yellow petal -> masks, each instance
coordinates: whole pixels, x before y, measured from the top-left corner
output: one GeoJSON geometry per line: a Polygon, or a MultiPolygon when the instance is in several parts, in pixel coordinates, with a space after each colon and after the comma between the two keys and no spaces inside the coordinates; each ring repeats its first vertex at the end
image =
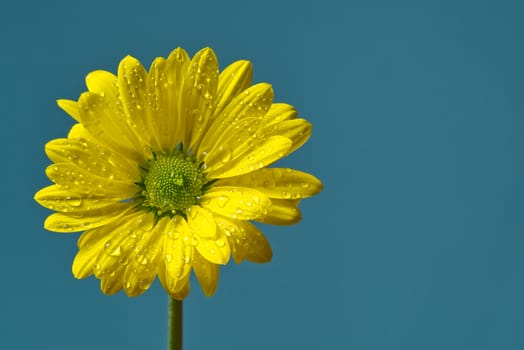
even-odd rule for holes
{"type": "Polygon", "coordinates": [[[285,137],[281,136],[272,136],[248,148],[236,147],[231,151],[234,156],[230,159],[222,157],[222,161],[207,164],[207,177],[210,179],[224,178],[236,176],[248,173],[260,169],[269,165],[286,155],[292,146],[292,141],[285,137]]]}
{"type": "Polygon", "coordinates": [[[91,194],[95,196],[100,196],[132,198],[139,190],[140,187],[129,181],[112,180],[110,176],[106,177],[95,175],[71,163],[59,163],[48,166],[46,170],[46,174],[51,180],[62,188],[77,192],[91,194]]]}
{"type": "Polygon", "coordinates": [[[291,225],[297,223],[301,218],[301,213],[297,207],[300,200],[271,199],[271,205],[270,209],[266,215],[262,217],[256,219],[256,221],[276,225],[291,225]]]}
{"type": "Polygon", "coordinates": [[[264,263],[270,261],[272,257],[272,252],[270,244],[257,227],[246,221],[233,220],[218,216],[217,215],[216,220],[218,229],[226,235],[231,248],[231,252],[236,263],[240,263],[244,260],[247,260],[258,263],[264,263]]]}
{"type": "Polygon", "coordinates": [[[202,257],[211,262],[215,264],[222,264],[224,265],[228,263],[231,251],[229,245],[227,238],[220,230],[216,239],[212,239],[200,238],[196,247],[196,250],[200,253],[202,257]]]}
{"type": "Polygon", "coordinates": [[[320,192],[322,188],[322,183],[315,177],[307,173],[287,168],[264,168],[250,173],[234,177],[218,180],[213,186],[232,186],[249,187],[257,190],[263,193],[270,198],[291,199],[297,199],[309,197],[320,192]]]}
{"type": "Polygon", "coordinates": [[[119,265],[115,271],[113,271],[102,278],[100,284],[100,288],[103,293],[107,295],[112,295],[117,293],[123,289],[123,277],[125,270],[125,266],[119,265]]]}
{"type": "MultiPolygon", "coordinates": [[[[115,141],[118,143],[125,143],[124,148],[129,147],[133,148],[137,147],[141,147],[136,136],[128,125],[128,119],[123,108],[119,90],[119,84],[117,76],[110,72],[102,70],[97,70],[90,73],[86,76],[86,84],[89,90],[93,95],[102,97],[104,103],[108,104],[107,109],[114,111],[107,113],[107,116],[100,112],[100,118],[107,118],[107,120],[102,121],[106,127],[114,123],[116,128],[124,132],[124,134],[116,134],[109,137],[114,138],[119,138],[122,140],[108,140],[111,141],[115,141]],[[113,115],[108,114],[113,113],[113,115]]],[[[93,101],[97,99],[92,96],[93,101]]],[[[104,136],[103,141],[107,141],[104,136]]],[[[98,110],[102,109],[99,105],[98,110]]],[[[105,131],[110,131],[109,129],[105,131]]]]}
{"type": "Polygon", "coordinates": [[[279,123],[273,123],[264,127],[259,132],[266,137],[277,135],[283,136],[291,140],[293,143],[291,147],[287,152],[288,155],[303,145],[309,138],[311,134],[312,127],[310,123],[304,119],[293,119],[289,120],[286,120],[279,123]]]}
{"type": "Polygon", "coordinates": [[[163,57],[158,57],[153,62],[150,68],[147,79],[147,95],[146,93],[147,104],[150,108],[151,116],[151,129],[153,138],[152,140],[154,148],[165,152],[170,151],[178,142],[172,139],[172,131],[174,128],[174,120],[173,109],[175,105],[174,101],[169,100],[171,92],[166,74],[167,62],[163,57]]]}
{"type": "Polygon", "coordinates": [[[82,93],[78,101],[82,123],[89,133],[100,142],[124,156],[138,162],[142,162],[150,156],[143,147],[144,145],[139,141],[127,122],[127,118],[118,100],[111,99],[93,92],[82,93]]]}
{"type": "Polygon", "coordinates": [[[269,199],[264,194],[259,191],[249,188],[225,186],[214,187],[204,194],[201,201],[202,206],[218,214],[232,219],[247,220],[255,219],[266,215],[270,209],[271,203],[269,199]]]}
{"type": "Polygon", "coordinates": [[[97,70],[90,73],[86,76],[86,85],[89,91],[103,96],[113,101],[117,101],[119,97],[118,85],[118,81],[117,76],[110,72],[102,70],[97,70]]]}
{"type": "Polygon", "coordinates": [[[106,241],[99,238],[103,238],[110,237],[115,226],[108,225],[89,230],[83,233],[78,242],[79,250],[74,259],[72,266],[72,270],[74,277],[80,279],[85,278],[94,273],[94,267],[98,256],[106,241]],[[90,243],[79,244],[83,240],[90,243]]]}
{"type": "Polygon", "coordinates": [[[82,231],[106,225],[116,220],[127,213],[135,205],[132,203],[117,203],[110,206],[90,211],[79,213],[66,214],[64,213],[56,213],[49,216],[44,223],[44,227],[48,230],[56,232],[71,232],[82,231]]]}
{"type": "Polygon", "coordinates": [[[169,295],[173,298],[177,300],[182,300],[188,296],[190,289],[190,274],[187,274],[186,277],[179,281],[177,285],[179,288],[175,290],[171,290],[168,288],[168,284],[165,279],[166,274],[165,270],[166,266],[161,264],[159,267],[159,271],[158,276],[161,283],[163,287],[169,295]]]}
{"type": "Polygon", "coordinates": [[[189,227],[193,235],[197,240],[201,238],[207,238],[212,239],[217,238],[216,233],[216,227],[213,216],[208,210],[198,205],[192,205],[188,210],[188,214],[187,216],[189,227]]]}
{"type": "Polygon", "coordinates": [[[219,265],[214,264],[210,262],[204,258],[197,252],[195,255],[193,266],[196,276],[205,295],[209,297],[213,295],[217,287],[219,278],[219,265]]]}
{"type": "Polygon", "coordinates": [[[256,133],[264,116],[269,109],[271,105],[273,97],[273,91],[271,85],[264,83],[260,83],[245,90],[228,104],[210,126],[208,131],[204,137],[198,152],[199,155],[205,154],[204,160],[208,165],[213,164],[224,158],[217,150],[222,146],[229,152],[233,151],[233,146],[245,148],[244,144],[256,138],[256,133]]]}
{"type": "MultiPolygon", "coordinates": [[[[142,231],[150,229],[154,224],[154,216],[143,211],[135,210],[130,212],[107,225],[86,231],[80,238],[78,242],[79,251],[73,263],[73,273],[76,278],[83,278],[93,273],[99,278],[113,277],[120,270],[122,279],[125,268],[134,257],[134,250],[138,241],[143,238],[142,231]]],[[[120,284],[123,286],[121,279],[120,284]]]]}
{"type": "MultiPolygon", "coordinates": [[[[113,231],[111,235],[107,235],[98,239],[104,244],[97,258],[94,273],[97,278],[101,278],[112,275],[119,267],[123,266],[126,268],[138,260],[149,264],[152,260],[146,255],[153,252],[149,249],[146,254],[142,252],[151,240],[152,230],[155,224],[154,215],[143,211],[136,211],[132,215],[128,215],[112,223],[113,231]]],[[[125,271],[121,272],[124,276],[125,271]]]]}
{"type": "Polygon", "coordinates": [[[109,206],[126,198],[121,196],[121,197],[94,196],[86,193],[71,192],[70,190],[66,190],[56,185],[52,185],[39,190],[34,197],[37,202],[44,207],[53,210],[66,213],[82,212],[101,208],[109,206]]]}
{"type": "Polygon", "coordinates": [[[82,124],[78,123],[73,125],[70,130],[67,137],[70,139],[78,139],[95,140],[95,139],[85,128],[82,124]]]}
{"type": "Polygon", "coordinates": [[[151,112],[147,94],[147,72],[140,62],[132,56],[126,56],[120,63],[118,69],[118,84],[120,96],[120,100],[122,101],[123,109],[127,117],[127,122],[137,139],[141,140],[144,146],[157,146],[156,134],[152,120],[151,112]]]}
{"type": "Polygon", "coordinates": [[[283,103],[275,103],[271,105],[269,110],[264,117],[264,125],[268,125],[282,122],[288,120],[295,119],[297,116],[297,112],[295,108],[291,105],[283,103]]]}
{"type": "Polygon", "coordinates": [[[217,91],[216,107],[215,112],[216,115],[220,114],[224,107],[228,105],[232,99],[238,95],[241,92],[250,86],[252,79],[252,67],[251,62],[244,60],[239,60],[229,65],[220,73],[217,91]]]}
{"type": "Polygon", "coordinates": [[[194,253],[194,249],[192,243],[192,234],[186,221],[182,216],[176,216],[172,219],[167,219],[163,243],[163,270],[159,272],[159,276],[162,276],[161,280],[164,287],[170,294],[176,293],[182,290],[188,282],[186,280],[189,275],[191,270],[194,253]]]}
{"type": "Polygon", "coordinates": [[[133,182],[137,182],[141,179],[137,163],[127,161],[107,148],[85,139],[56,139],[47,143],[45,149],[47,156],[55,163],[71,163],[97,176],[118,180],[133,182]]]}
{"type": "MultiPolygon", "coordinates": [[[[137,242],[131,255],[124,274],[124,291],[129,296],[138,296],[147,290],[153,282],[157,274],[159,265],[162,259],[163,241],[163,236],[165,225],[168,220],[161,220],[149,230],[142,229],[140,233],[141,237],[137,242]]],[[[149,217],[154,217],[150,213],[149,217]]]]}
{"type": "Polygon", "coordinates": [[[184,146],[196,149],[214,113],[215,107],[214,99],[216,98],[216,94],[218,82],[218,62],[215,54],[211,48],[204,48],[195,54],[185,75],[182,91],[181,108],[181,115],[186,121],[186,132],[183,141],[184,146]]]}
{"type": "Polygon", "coordinates": [[[165,100],[168,102],[165,115],[160,117],[168,120],[168,126],[166,129],[165,139],[160,142],[168,148],[164,149],[170,151],[175,146],[184,140],[186,127],[186,122],[185,115],[182,114],[181,108],[182,88],[184,81],[184,77],[189,67],[190,59],[186,51],[181,48],[177,48],[171,52],[167,59],[166,71],[167,85],[165,89],[167,96],[165,100]]]}
{"type": "Polygon", "coordinates": [[[80,122],[80,116],[77,102],[72,100],[62,99],[58,99],[57,102],[58,106],[62,109],[68,114],[72,117],[78,122],[80,122]]]}

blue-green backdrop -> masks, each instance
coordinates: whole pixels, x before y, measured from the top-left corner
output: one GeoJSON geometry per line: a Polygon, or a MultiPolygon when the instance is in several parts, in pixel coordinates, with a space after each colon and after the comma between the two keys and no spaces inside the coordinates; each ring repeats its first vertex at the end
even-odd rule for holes
{"type": "Polygon", "coordinates": [[[213,47],[223,67],[236,59],[250,59],[254,65],[254,80],[272,82],[276,100],[293,104],[314,126],[313,136],[301,150],[281,163],[316,174],[326,185],[322,194],[301,204],[304,219],[293,227],[263,227],[274,248],[274,260],[269,265],[231,264],[223,268],[219,288],[214,298],[205,298],[195,282],[185,305],[185,349],[524,349],[524,137],[524,7],[521,1],[386,1],[273,1],[77,1],[35,0],[3,3],[0,13],[1,65],[1,159],[0,349],[166,349],[166,295],[158,283],[139,298],[101,295],[97,279],[75,280],[70,272],[78,236],[46,232],[41,225],[49,212],[32,201],[34,192],[49,183],[43,172],[48,163],[42,148],[47,140],[65,136],[73,121],[55,105],[55,98],[76,98],[84,89],[84,76],[95,68],[115,71],[120,59],[130,53],[148,65],[156,56],[165,56],[178,45],[193,54],[203,46],[213,47]]]}

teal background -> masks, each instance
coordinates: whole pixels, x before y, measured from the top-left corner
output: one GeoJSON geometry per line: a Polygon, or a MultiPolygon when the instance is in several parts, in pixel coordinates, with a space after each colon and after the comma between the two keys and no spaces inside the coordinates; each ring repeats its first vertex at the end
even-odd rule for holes
{"type": "Polygon", "coordinates": [[[254,65],[254,80],[273,83],[276,100],[291,103],[315,126],[312,137],[302,149],[280,163],[313,173],[324,181],[325,189],[320,195],[302,203],[304,218],[296,227],[263,227],[275,251],[272,264],[231,264],[222,270],[219,288],[214,298],[205,298],[195,282],[185,305],[185,349],[524,349],[524,137],[524,4],[519,1],[272,1],[46,1],[5,2],[0,12],[1,66],[1,146],[2,152],[0,348],[9,349],[166,349],[166,295],[158,283],[139,298],[101,295],[97,279],[75,280],[70,272],[78,236],[46,232],[41,225],[49,212],[32,201],[33,193],[49,183],[43,172],[48,163],[43,150],[46,141],[65,136],[73,121],[55,105],[56,98],[76,98],[84,89],[84,76],[95,68],[115,71],[120,59],[130,53],[147,65],[157,56],[164,56],[180,45],[192,54],[208,44],[216,51],[222,67],[237,59],[250,59],[254,65]]]}

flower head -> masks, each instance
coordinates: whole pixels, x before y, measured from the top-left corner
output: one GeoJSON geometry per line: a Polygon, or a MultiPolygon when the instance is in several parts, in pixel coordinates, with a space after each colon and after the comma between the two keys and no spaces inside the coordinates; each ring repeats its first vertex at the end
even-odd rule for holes
{"type": "Polygon", "coordinates": [[[297,205],[301,199],[318,193],[323,185],[313,175],[291,169],[266,167],[300,147],[310,137],[311,125],[306,120],[298,118],[296,110],[288,104],[273,103],[273,89],[266,83],[251,85],[252,72],[250,61],[237,61],[220,72],[215,54],[210,48],[203,48],[191,59],[183,49],[177,47],[167,58],[156,58],[148,71],[133,57],[127,56],[120,62],[117,75],[101,70],[90,73],[86,78],[87,91],[80,95],[78,101],[58,100],[58,105],[77,121],[66,138],[52,140],[46,146],[46,152],[52,163],[45,172],[54,184],[37,192],[35,198],[38,203],[57,212],[48,217],[44,225],[46,229],[58,232],[84,231],[78,242],[79,251],[74,260],[72,269],[75,277],[84,278],[92,274],[101,280],[101,290],[108,295],[123,289],[128,296],[136,296],[147,290],[157,275],[164,288],[173,298],[184,299],[189,291],[189,277],[192,268],[206,296],[213,295],[218,282],[219,266],[227,263],[231,254],[237,263],[246,260],[260,263],[270,261],[272,254],[269,243],[252,221],[281,225],[296,223],[301,218],[297,205]]]}

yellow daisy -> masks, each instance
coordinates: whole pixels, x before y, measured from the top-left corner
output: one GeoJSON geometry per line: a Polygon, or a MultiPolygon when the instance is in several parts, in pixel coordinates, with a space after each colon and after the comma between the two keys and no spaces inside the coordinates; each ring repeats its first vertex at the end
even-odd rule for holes
{"type": "Polygon", "coordinates": [[[37,192],[35,198],[39,204],[56,212],[48,217],[44,225],[46,229],[58,232],[84,231],[78,242],[79,249],[72,266],[74,277],[84,278],[93,274],[101,280],[101,290],[108,295],[123,289],[128,296],[136,296],[148,289],[157,275],[163,287],[175,299],[182,300],[189,293],[189,277],[192,268],[206,296],[212,295],[217,287],[220,265],[227,264],[231,254],[237,263],[246,260],[261,263],[269,261],[272,255],[269,243],[252,221],[281,225],[293,224],[301,219],[297,204],[301,199],[319,193],[322,183],[312,175],[291,169],[266,167],[300,147],[311,134],[311,123],[297,117],[297,112],[291,105],[273,102],[273,89],[267,82],[251,85],[252,69],[249,61],[236,61],[220,72],[215,54],[210,48],[203,48],[191,59],[183,49],[177,48],[166,58],[156,58],[148,71],[133,57],[127,56],[120,62],[117,75],[101,70],[90,73],[86,78],[87,92],[82,93],[77,101],[59,99],[57,104],[77,121],[66,138],[52,140],[45,147],[46,152],[52,163],[45,172],[54,184],[37,192]]]}

